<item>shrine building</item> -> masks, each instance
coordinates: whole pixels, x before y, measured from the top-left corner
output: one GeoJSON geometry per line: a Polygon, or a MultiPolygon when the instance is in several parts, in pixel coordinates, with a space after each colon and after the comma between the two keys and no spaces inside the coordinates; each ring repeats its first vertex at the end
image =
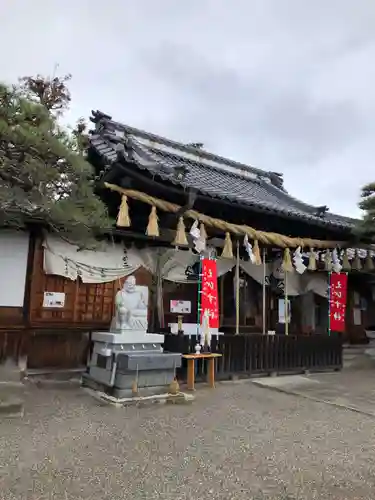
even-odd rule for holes
{"type": "Polygon", "coordinates": [[[375,324],[374,301],[373,255],[368,246],[359,243],[352,234],[358,220],[331,213],[327,206],[312,206],[291,196],[288,192],[281,173],[265,171],[207,152],[201,144],[183,144],[123,124],[96,110],[91,117],[94,127],[88,150],[88,160],[95,170],[97,193],[108,206],[109,214],[117,223],[107,235],[103,235],[103,248],[96,251],[81,251],[52,234],[44,234],[37,223],[29,225],[27,232],[0,230],[0,271],[10,285],[0,290],[0,357],[23,357],[29,370],[79,368],[85,365],[90,331],[108,329],[113,315],[115,294],[127,276],[134,275],[138,284],[149,286],[149,332],[167,332],[175,330],[178,318],[171,305],[175,300],[187,305],[182,321],[187,331],[193,331],[198,319],[199,256],[190,230],[196,220],[205,246],[217,261],[219,304],[219,332],[224,335],[257,335],[269,332],[293,336],[329,335],[329,277],[338,255],[340,269],[349,275],[343,339],[354,343],[366,341],[366,330],[375,324]],[[287,332],[280,305],[285,299],[290,302],[287,332]]]}

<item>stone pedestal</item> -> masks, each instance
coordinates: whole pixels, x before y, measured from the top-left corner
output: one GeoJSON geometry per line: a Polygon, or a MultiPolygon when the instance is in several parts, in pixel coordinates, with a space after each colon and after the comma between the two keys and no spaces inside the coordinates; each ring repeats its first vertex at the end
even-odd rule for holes
{"type": "Polygon", "coordinates": [[[20,366],[12,360],[7,360],[6,362],[0,365],[0,418],[19,417],[23,417],[24,407],[23,403],[24,399],[25,386],[21,381],[22,372],[20,370],[20,366]]]}
{"type": "Polygon", "coordinates": [[[94,332],[92,335],[93,349],[87,372],[83,377],[83,384],[101,390],[118,398],[128,397],[132,396],[135,382],[140,395],[147,395],[165,392],[175,375],[175,369],[181,366],[181,354],[175,353],[164,353],[161,345],[164,341],[164,335],[154,334],[148,334],[142,331],[127,330],[119,333],[107,332],[94,332]]]}
{"type": "Polygon", "coordinates": [[[181,366],[181,354],[175,353],[164,353],[161,345],[164,341],[164,335],[154,334],[147,334],[148,288],[136,285],[135,276],[129,276],[126,280],[122,289],[117,292],[115,300],[115,314],[113,318],[110,332],[96,332],[92,334],[93,349],[87,372],[83,378],[83,383],[93,388],[101,390],[118,398],[130,397],[136,393],[143,396],[165,392],[175,375],[175,369],[181,366]]]}

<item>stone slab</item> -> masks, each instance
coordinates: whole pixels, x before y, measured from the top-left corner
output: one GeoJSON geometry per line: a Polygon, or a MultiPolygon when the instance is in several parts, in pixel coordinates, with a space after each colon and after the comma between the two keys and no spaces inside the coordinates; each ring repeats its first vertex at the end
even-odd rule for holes
{"type": "Polygon", "coordinates": [[[90,366],[89,369],[88,373],[83,374],[82,376],[82,380],[86,380],[88,379],[93,380],[96,382],[109,386],[110,384],[112,373],[111,375],[111,370],[100,368],[96,366],[90,366]]]}
{"type": "Polygon", "coordinates": [[[92,333],[91,340],[95,342],[101,342],[111,344],[134,344],[151,343],[160,344],[164,342],[164,335],[152,333],[147,333],[143,331],[129,330],[120,333],[106,332],[102,332],[98,331],[92,333]]]}
{"type": "MultiPolygon", "coordinates": [[[[140,387],[138,391],[138,396],[145,397],[152,396],[156,396],[165,393],[167,389],[169,384],[158,385],[151,385],[144,387],[140,387]]],[[[119,399],[128,398],[133,398],[134,396],[130,388],[125,388],[113,387],[111,394],[114,397],[119,399]]],[[[171,377],[171,382],[173,379],[171,377]]]]}
{"type": "Polygon", "coordinates": [[[159,370],[180,368],[181,364],[181,354],[175,353],[149,352],[145,352],[119,353],[117,359],[117,370],[121,371],[124,370],[159,370]]]}
{"type": "Polygon", "coordinates": [[[173,380],[175,376],[175,371],[172,367],[171,369],[151,370],[143,370],[138,372],[138,378],[135,371],[118,370],[117,369],[113,386],[120,389],[130,389],[137,378],[139,389],[155,386],[163,386],[167,387],[173,380]]]}
{"type": "Polygon", "coordinates": [[[289,376],[283,376],[267,377],[257,378],[251,379],[254,384],[265,387],[272,387],[281,388],[296,389],[301,387],[305,387],[309,385],[319,384],[319,381],[310,377],[299,375],[291,375],[289,376]]]}
{"type": "Polygon", "coordinates": [[[22,376],[22,371],[18,365],[17,364],[17,363],[10,359],[7,359],[6,361],[0,364],[0,381],[3,382],[18,382],[21,380],[22,376]]]}
{"type": "MultiPolygon", "coordinates": [[[[88,374],[84,374],[82,377],[82,387],[89,387],[97,391],[112,395],[118,398],[128,397],[132,397],[132,386],[134,382],[134,376],[122,381],[121,387],[109,386],[107,381],[92,377],[88,374]]],[[[172,373],[168,379],[163,378],[161,383],[158,384],[158,381],[151,377],[148,382],[147,386],[140,386],[138,389],[139,395],[146,396],[165,393],[169,385],[174,380],[174,373],[172,373]]]]}
{"type": "Polygon", "coordinates": [[[105,392],[113,392],[115,391],[122,395],[126,395],[131,394],[133,384],[137,379],[139,391],[142,393],[147,390],[152,390],[155,388],[159,393],[164,392],[169,385],[174,380],[175,374],[175,369],[151,370],[143,370],[138,372],[138,378],[135,371],[116,371],[114,382],[111,386],[111,371],[95,367],[90,367],[89,373],[83,374],[82,379],[84,384],[92,385],[93,383],[102,385],[105,392]]]}
{"type": "Polygon", "coordinates": [[[373,383],[374,374],[374,370],[344,370],[344,371],[331,373],[315,374],[308,377],[295,376],[291,377],[278,377],[277,379],[253,379],[252,383],[265,388],[279,391],[313,401],[322,403],[375,418],[375,391],[373,383]],[[287,378],[290,380],[282,380],[287,378]]]}
{"type": "Polygon", "coordinates": [[[117,398],[102,392],[93,390],[89,388],[83,388],[84,391],[99,401],[118,408],[129,406],[143,407],[158,404],[191,404],[195,398],[192,394],[186,394],[181,392],[175,395],[165,393],[156,395],[124,398],[117,398]]]}
{"type": "Polygon", "coordinates": [[[23,417],[24,413],[24,406],[22,401],[17,399],[13,399],[9,398],[10,399],[6,399],[0,400],[0,418],[10,418],[23,417]]]}

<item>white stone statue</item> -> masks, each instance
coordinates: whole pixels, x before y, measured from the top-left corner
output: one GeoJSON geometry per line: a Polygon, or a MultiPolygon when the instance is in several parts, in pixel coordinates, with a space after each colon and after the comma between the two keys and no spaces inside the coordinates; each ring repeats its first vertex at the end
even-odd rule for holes
{"type": "Polygon", "coordinates": [[[134,330],[146,332],[148,325],[148,288],[143,286],[137,286],[135,276],[129,276],[125,281],[122,289],[117,292],[115,300],[116,311],[111,326],[111,331],[121,332],[125,330],[134,330]]]}

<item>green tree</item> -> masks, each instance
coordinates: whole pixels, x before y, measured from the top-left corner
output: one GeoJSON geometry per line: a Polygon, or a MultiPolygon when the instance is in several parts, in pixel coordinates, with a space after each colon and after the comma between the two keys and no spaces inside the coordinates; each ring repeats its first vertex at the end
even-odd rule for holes
{"type": "Polygon", "coordinates": [[[361,203],[360,201],[359,206],[365,213],[363,219],[360,223],[358,228],[358,232],[372,239],[375,235],[375,183],[370,183],[362,188],[361,199],[362,197],[361,203]]]}
{"type": "Polygon", "coordinates": [[[111,226],[106,207],[94,193],[94,172],[92,166],[85,160],[85,149],[87,145],[86,123],[81,119],[73,130],[68,130],[59,123],[59,119],[69,106],[71,98],[67,83],[71,76],[48,78],[38,77],[24,77],[14,86],[0,84],[0,223],[13,227],[20,227],[28,220],[33,219],[40,220],[50,229],[69,241],[75,242],[84,247],[92,244],[96,232],[111,226]]]}

